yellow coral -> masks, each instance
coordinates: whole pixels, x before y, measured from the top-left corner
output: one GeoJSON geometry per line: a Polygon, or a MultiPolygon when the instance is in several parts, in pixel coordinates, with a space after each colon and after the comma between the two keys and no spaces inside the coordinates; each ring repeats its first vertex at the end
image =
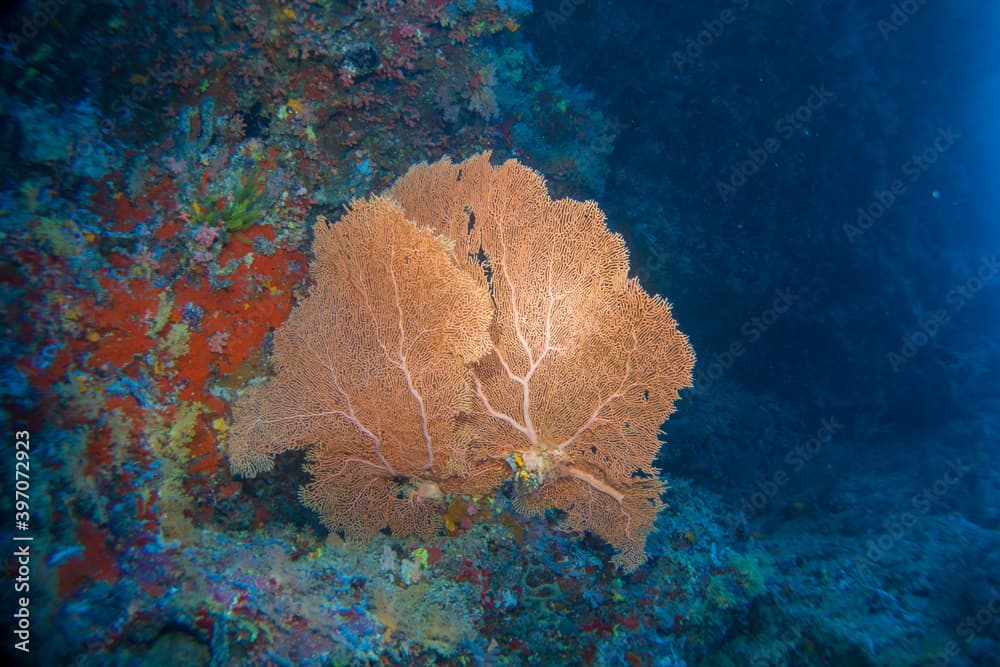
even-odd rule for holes
{"type": "Polygon", "coordinates": [[[171,295],[167,292],[161,292],[158,298],[157,310],[147,331],[147,336],[152,337],[157,336],[167,323],[173,308],[173,300],[171,295]]]}
{"type": "Polygon", "coordinates": [[[69,257],[79,254],[80,246],[73,237],[79,232],[71,221],[62,222],[56,219],[48,217],[43,217],[35,232],[36,237],[47,246],[50,251],[57,257],[69,257]]]}
{"type": "Polygon", "coordinates": [[[187,326],[181,323],[175,323],[171,327],[165,339],[161,344],[161,348],[172,358],[177,358],[186,355],[189,350],[190,333],[187,326]]]}
{"type": "Polygon", "coordinates": [[[186,466],[190,458],[189,444],[195,435],[198,419],[205,410],[205,406],[199,402],[180,404],[168,428],[160,415],[150,419],[145,428],[145,434],[161,465],[161,479],[157,492],[159,503],[159,526],[163,539],[185,541],[194,529],[184,513],[192,504],[185,490],[186,466]]]}

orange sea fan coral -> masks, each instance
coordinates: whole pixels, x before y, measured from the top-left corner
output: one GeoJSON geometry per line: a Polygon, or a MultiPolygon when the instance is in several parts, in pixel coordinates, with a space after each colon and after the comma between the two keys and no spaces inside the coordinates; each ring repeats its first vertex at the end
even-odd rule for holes
{"type": "Polygon", "coordinates": [[[492,313],[487,292],[452,264],[447,241],[408,222],[399,206],[384,198],[356,202],[340,222],[330,227],[323,218],[316,223],[312,272],[315,282],[310,295],[274,335],[274,377],[237,404],[228,453],[233,471],[249,477],[272,467],[275,454],[305,447],[314,481],[302,490],[302,501],[317,512],[329,527],[363,540],[386,526],[400,533],[430,534],[440,523],[440,514],[431,507],[457,476],[470,488],[491,484],[469,455],[470,430],[459,421],[460,413],[471,408],[468,367],[489,349],[488,327],[492,313]]]}
{"type": "Polygon", "coordinates": [[[317,222],[313,292],[275,336],[275,378],[238,404],[229,453],[234,470],[248,476],[269,468],[280,451],[307,447],[314,480],[301,495],[332,527],[362,539],[382,528],[427,534],[439,524],[434,501],[445,492],[479,494],[493,488],[513,463],[520,510],[534,514],[553,506],[566,512],[570,527],[599,534],[619,551],[614,562],[629,572],[645,561],[645,541],[660,508],[663,486],[653,462],[659,447],[658,428],[672,411],[680,389],[690,385],[694,353],[674,322],[668,302],[648,294],[628,275],[628,255],[621,236],[611,233],[596,203],[550,199],[542,176],[515,161],[492,167],[488,152],[456,165],[448,161],[414,166],[384,197],[357,203],[333,228],[317,222]]]}
{"type": "Polygon", "coordinates": [[[672,411],[680,389],[690,385],[694,354],[685,336],[678,331],[666,300],[648,295],[627,273],[629,265],[623,238],[607,229],[602,211],[592,202],[550,199],[542,176],[513,160],[493,168],[486,153],[455,165],[446,161],[414,167],[389,192],[418,223],[440,230],[455,242],[456,262],[490,290],[495,310],[491,333],[494,349],[473,367],[473,386],[477,398],[476,441],[494,456],[517,451],[525,469],[519,507],[535,513],[554,506],[567,512],[570,526],[599,534],[620,551],[614,560],[627,571],[645,561],[645,541],[661,504],[662,485],[653,461],[659,448],[658,428],[672,411]]]}

